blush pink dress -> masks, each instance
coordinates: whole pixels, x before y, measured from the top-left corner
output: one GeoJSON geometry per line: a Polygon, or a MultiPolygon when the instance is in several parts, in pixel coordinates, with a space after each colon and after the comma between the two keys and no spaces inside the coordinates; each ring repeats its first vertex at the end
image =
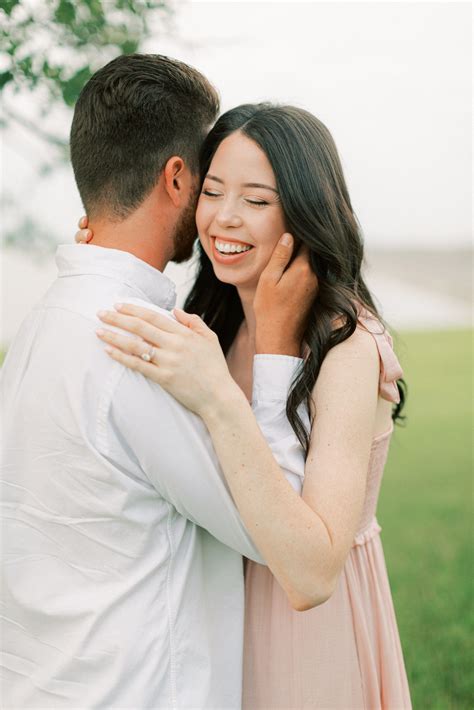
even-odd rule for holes
{"type": "MultiPolygon", "coordinates": [[[[282,589],[266,567],[250,561],[246,561],[246,602],[243,699],[243,710],[300,710],[308,708],[350,710],[362,708],[366,710],[395,710],[411,708],[410,696],[380,535],[380,527],[375,516],[382,476],[392,434],[391,430],[373,440],[363,512],[358,530],[334,593],[326,603],[308,611],[298,612],[291,608],[282,589]]],[[[360,319],[360,325],[373,334],[380,354],[380,394],[387,400],[398,402],[396,381],[403,374],[392,347],[392,339],[377,320],[368,316],[360,319]]]]}

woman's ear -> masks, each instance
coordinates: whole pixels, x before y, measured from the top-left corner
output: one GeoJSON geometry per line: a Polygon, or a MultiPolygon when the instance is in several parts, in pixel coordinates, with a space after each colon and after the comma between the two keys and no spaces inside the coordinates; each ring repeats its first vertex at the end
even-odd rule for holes
{"type": "Polygon", "coordinates": [[[172,156],[165,165],[163,173],[164,179],[164,186],[166,191],[174,206],[178,208],[189,199],[188,195],[190,183],[190,171],[183,159],[178,156],[172,156]]]}

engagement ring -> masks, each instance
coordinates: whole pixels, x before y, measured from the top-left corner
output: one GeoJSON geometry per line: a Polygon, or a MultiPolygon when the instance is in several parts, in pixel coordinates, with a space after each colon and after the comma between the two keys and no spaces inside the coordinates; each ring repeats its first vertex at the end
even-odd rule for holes
{"type": "Polygon", "coordinates": [[[155,348],[151,347],[149,351],[141,354],[141,358],[146,362],[151,362],[153,358],[155,352],[155,348]]]}

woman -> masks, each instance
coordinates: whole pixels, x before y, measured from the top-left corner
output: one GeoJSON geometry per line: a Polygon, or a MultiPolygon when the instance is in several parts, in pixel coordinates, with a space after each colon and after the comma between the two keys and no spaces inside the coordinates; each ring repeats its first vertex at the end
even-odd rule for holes
{"type": "MultiPolygon", "coordinates": [[[[176,311],[177,324],[134,306],[121,306],[116,314],[105,315],[104,322],[139,335],[156,349],[158,366],[138,358],[137,340],[106,331],[100,334],[111,357],[155,380],[205,420],[237,505],[245,494],[239,481],[237,463],[246,450],[256,465],[254,496],[258,505],[259,487],[273,484],[280,471],[257,431],[250,408],[235,396],[235,382],[249,401],[252,390],[252,362],[257,351],[254,301],[258,283],[282,232],[291,232],[297,246],[307,249],[312,270],[317,276],[318,292],[302,335],[301,366],[287,399],[287,416],[304,452],[304,483],[301,498],[284,483],[267,511],[268,525],[248,527],[269,566],[246,562],[246,613],[243,706],[249,708],[409,708],[410,698],[375,511],[394,420],[399,419],[404,397],[401,368],[361,273],[363,247],[335,146],[327,128],[310,113],[294,107],[261,104],[239,106],[221,117],[205,141],[202,158],[202,188],[196,215],[199,238],[199,273],[184,308],[204,320],[176,311]],[[295,599],[289,579],[295,571],[303,591],[318,580],[314,593],[295,599]],[[317,576],[304,577],[304,570],[317,571],[317,576]],[[193,330],[193,337],[184,337],[187,329],[193,330]]],[[[269,321],[275,332],[285,327],[274,313],[269,321]]]]}

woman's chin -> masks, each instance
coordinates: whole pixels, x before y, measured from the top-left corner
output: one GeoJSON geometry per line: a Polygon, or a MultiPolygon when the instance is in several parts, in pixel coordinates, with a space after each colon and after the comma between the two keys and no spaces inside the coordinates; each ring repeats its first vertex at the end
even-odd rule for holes
{"type": "Polygon", "coordinates": [[[213,263],[213,268],[216,278],[223,283],[226,283],[240,288],[241,287],[247,289],[257,287],[259,275],[242,273],[240,274],[228,267],[223,267],[219,264],[213,263]]]}

